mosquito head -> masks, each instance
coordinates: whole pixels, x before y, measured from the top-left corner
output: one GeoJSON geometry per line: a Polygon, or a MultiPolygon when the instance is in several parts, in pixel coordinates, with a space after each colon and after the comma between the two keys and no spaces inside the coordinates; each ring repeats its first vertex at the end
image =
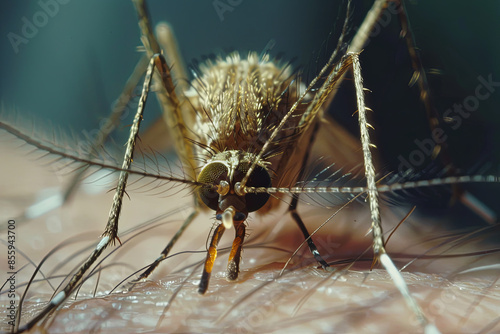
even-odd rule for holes
{"type": "MultiPolygon", "coordinates": [[[[216,212],[216,218],[223,221],[225,228],[231,228],[233,221],[244,221],[247,217],[249,212],[256,211],[266,204],[270,195],[266,193],[249,194],[238,191],[238,186],[246,174],[253,160],[254,155],[247,153],[231,150],[214,155],[202,169],[198,177],[198,181],[214,185],[214,187],[201,187],[197,189],[197,195],[208,207],[216,212]]],[[[250,176],[247,185],[255,187],[267,187],[271,186],[271,178],[263,162],[257,164],[255,169],[250,176]]]]}

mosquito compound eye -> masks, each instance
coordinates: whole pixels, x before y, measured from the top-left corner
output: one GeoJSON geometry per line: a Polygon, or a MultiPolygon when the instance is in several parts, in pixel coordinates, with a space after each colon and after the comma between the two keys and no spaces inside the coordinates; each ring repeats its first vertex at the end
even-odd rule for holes
{"type": "MultiPolygon", "coordinates": [[[[220,184],[221,181],[227,179],[228,170],[226,165],[217,162],[213,162],[206,165],[202,170],[198,177],[198,182],[201,182],[211,184],[215,186],[220,184]]],[[[202,186],[196,190],[199,197],[211,210],[217,211],[219,203],[219,194],[214,188],[210,187],[204,187],[202,186]]]]}
{"type": "MultiPolygon", "coordinates": [[[[260,166],[256,166],[255,169],[250,176],[246,184],[247,186],[252,187],[271,187],[271,179],[269,174],[267,170],[260,166]]],[[[266,204],[270,196],[269,194],[265,193],[249,193],[245,195],[245,199],[248,212],[256,211],[266,204]]],[[[247,165],[240,165],[239,171],[246,175],[249,166],[247,165]]]]}

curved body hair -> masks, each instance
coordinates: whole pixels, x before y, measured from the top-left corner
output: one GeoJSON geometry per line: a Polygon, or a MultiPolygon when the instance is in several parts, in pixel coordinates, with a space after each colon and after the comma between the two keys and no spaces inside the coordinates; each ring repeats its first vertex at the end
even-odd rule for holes
{"type": "MultiPolygon", "coordinates": [[[[189,101],[195,114],[195,121],[191,128],[196,135],[192,140],[194,146],[193,153],[200,169],[218,153],[229,151],[239,151],[255,159],[277,124],[291,109],[305,89],[297,73],[293,74],[288,64],[281,65],[271,60],[267,54],[261,57],[252,52],[245,57],[235,53],[201,65],[189,91],[185,94],[189,101]]],[[[307,106],[305,102],[298,105],[288,123],[279,133],[271,148],[258,163],[261,166],[266,166],[270,172],[273,185],[286,184],[295,184],[298,170],[290,170],[294,166],[299,166],[304,156],[305,151],[299,143],[305,137],[307,124],[302,118],[307,106]],[[288,173],[276,173],[280,170],[288,170],[288,173]]],[[[272,199],[258,213],[264,213],[280,204],[280,200],[272,199]]]]}

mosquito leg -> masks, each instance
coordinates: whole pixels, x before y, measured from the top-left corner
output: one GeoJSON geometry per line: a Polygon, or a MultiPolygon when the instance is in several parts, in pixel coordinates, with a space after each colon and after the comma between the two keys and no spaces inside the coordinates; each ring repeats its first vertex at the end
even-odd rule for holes
{"type": "Polygon", "coordinates": [[[307,241],[308,246],[310,250],[317,262],[321,265],[323,269],[327,270],[329,264],[324,260],[320,254],[309,233],[302,220],[296,210],[298,198],[299,197],[295,196],[289,208],[289,212],[290,211],[293,218],[303,233],[304,237],[307,241]]]}
{"type": "MultiPolygon", "coordinates": [[[[373,4],[355,35],[350,43],[348,48],[348,52],[361,52],[365,44],[370,37],[370,35],[379,18],[382,14],[386,8],[390,0],[375,0],[373,4]]],[[[325,109],[333,100],[338,90],[333,90],[328,97],[328,99],[325,103],[325,109]]],[[[336,85],[340,85],[343,82],[344,74],[337,79],[336,85]]],[[[349,14],[346,17],[347,22],[349,19],[349,14]]]]}
{"type": "MultiPolygon", "coordinates": [[[[174,34],[173,28],[166,22],[161,22],[156,25],[155,30],[158,42],[164,52],[167,64],[171,66],[172,81],[175,83],[176,92],[178,93],[180,106],[182,114],[182,123],[188,126],[195,123],[195,113],[192,105],[185,97],[185,92],[189,90],[190,86],[185,65],[179,49],[177,41],[174,34]]],[[[171,115],[174,110],[167,105],[162,105],[163,113],[163,117],[156,120],[153,125],[148,128],[146,132],[141,135],[142,142],[156,150],[161,151],[173,146],[173,139],[171,135],[172,131],[169,127],[171,115]]]]}
{"type": "MultiPolygon", "coordinates": [[[[111,113],[99,130],[99,134],[96,138],[90,145],[86,161],[91,161],[99,151],[100,147],[104,144],[109,135],[114,129],[116,125],[131,97],[134,89],[137,85],[146,70],[148,60],[145,55],[137,64],[132,74],[129,78],[111,113]]],[[[64,204],[76,190],[82,177],[87,170],[87,166],[79,169],[74,175],[68,185],[63,194],[52,198],[51,205],[43,205],[39,202],[34,203],[27,208],[18,219],[32,219],[42,215],[64,204]]]]}
{"type": "Polygon", "coordinates": [[[211,240],[210,245],[208,250],[202,275],[199,285],[198,291],[200,294],[204,294],[208,287],[211,274],[213,267],[217,254],[217,246],[225,230],[224,224],[220,223],[215,230],[211,240]]]}
{"type": "MultiPolygon", "coordinates": [[[[428,84],[427,75],[418,52],[407,14],[404,2],[397,0],[396,5],[401,27],[401,36],[405,39],[414,72],[410,85],[417,83],[420,91],[420,98],[425,108],[429,125],[431,135],[435,134],[434,130],[442,126],[438,112],[434,106],[430,88],[428,84]]],[[[462,186],[458,184],[452,185],[453,192],[451,202],[459,199],[470,209],[476,213],[484,220],[490,224],[495,223],[495,219],[488,214],[489,209],[482,203],[476,203],[472,200],[473,196],[466,191],[462,186]]],[[[447,146],[441,144],[435,140],[435,146],[432,153],[433,160],[439,155],[442,164],[447,167],[447,175],[453,175],[456,171],[447,146]]]]}
{"type": "Polygon", "coordinates": [[[389,274],[411,310],[412,310],[420,323],[427,333],[439,333],[438,329],[431,323],[426,318],[420,307],[410,293],[408,287],[401,274],[387,253],[385,248],[382,230],[378,198],[379,197],[375,178],[375,169],[372,160],[370,146],[373,146],[370,141],[368,128],[372,126],[368,124],[366,116],[366,108],[364,100],[364,91],[362,82],[361,69],[358,53],[350,53],[348,54],[352,59],[353,71],[358,110],[358,116],[361,138],[363,154],[364,158],[365,174],[367,181],[367,189],[372,223],[373,245],[374,257],[382,264],[389,274]]]}
{"type": "Polygon", "coordinates": [[[390,1],[391,0],[375,0],[371,8],[364,19],[362,24],[357,31],[355,36],[349,45],[348,52],[361,52],[366,42],[370,37],[370,35],[379,18],[380,17],[390,1]]]}
{"type": "Polygon", "coordinates": [[[229,258],[227,269],[227,275],[226,277],[228,281],[233,281],[238,278],[242,247],[245,235],[246,227],[244,222],[235,222],[235,236],[229,258]]]}
{"type": "MultiPolygon", "coordinates": [[[[169,129],[169,131],[175,144],[176,151],[182,163],[188,167],[186,171],[187,175],[192,179],[196,178],[194,171],[195,164],[192,160],[193,155],[193,148],[186,139],[190,137],[184,119],[181,106],[183,100],[178,97],[170,69],[163,57],[156,65],[161,78],[155,78],[155,82],[159,82],[159,88],[156,92],[157,97],[163,110],[163,114],[169,129]]],[[[161,52],[160,46],[153,33],[150,23],[147,9],[144,0],[133,0],[139,19],[139,24],[142,34],[142,41],[149,56],[161,52]]],[[[169,53],[168,58],[172,59],[171,51],[167,50],[169,53]]]]}
{"type": "Polygon", "coordinates": [[[195,210],[194,212],[190,214],[188,218],[187,218],[179,229],[169,242],[160,255],[140,276],[129,288],[130,289],[134,287],[136,282],[148,277],[158,266],[162,261],[166,259],[170,251],[177,241],[181,236],[185,230],[190,224],[198,215],[199,211],[195,210]]]}
{"type": "Polygon", "coordinates": [[[367,189],[370,206],[372,225],[372,230],[374,241],[373,245],[375,256],[377,257],[385,252],[379,207],[379,194],[376,186],[375,173],[375,169],[372,160],[370,146],[374,146],[370,141],[368,129],[371,125],[367,123],[366,112],[366,107],[364,103],[364,92],[362,84],[361,70],[359,62],[359,58],[357,53],[351,53],[352,60],[353,64],[354,80],[356,91],[358,110],[358,117],[360,129],[362,149],[364,158],[365,174],[367,181],[367,189]]]}
{"type": "Polygon", "coordinates": [[[158,39],[158,42],[163,49],[166,50],[165,56],[168,64],[171,64],[172,68],[171,70],[172,74],[173,81],[176,83],[176,87],[183,91],[189,89],[189,84],[188,77],[185,65],[179,49],[178,44],[176,39],[172,27],[168,23],[164,22],[160,22],[156,27],[155,31],[158,39]]]}
{"type": "Polygon", "coordinates": [[[113,200],[113,205],[110,211],[108,223],[102,236],[110,238],[109,242],[114,242],[114,240],[117,236],[119,216],[121,211],[122,200],[125,193],[125,189],[128,178],[128,170],[133,160],[133,155],[136,142],[138,135],[140,123],[143,117],[142,116],[154,72],[154,65],[164,57],[158,54],[157,54],[152,57],[148,67],[147,73],[138,107],[138,111],[134,119],[131,129],[122,167],[122,172],[120,173],[118,185],[113,200]]]}
{"type": "MultiPolygon", "coordinates": [[[[128,79],[122,92],[118,98],[116,103],[110,115],[101,126],[99,130],[99,134],[91,144],[88,154],[88,160],[91,160],[98,152],[102,145],[104,145],[107,138],[115,128],[119,121],[119,119],[122,115],[132,96],[134,90],[147,68],[148,60],[148,56],[142,56],[130,77],[128,79]]],[[[65,201],[69,199],[69,198],[77,188],[80,180],[87,168],[82,168],[73,177],[63,196],[65,201]]]]}
{"type": "MultiPolygon", "coordinates": [[[[414,72],[409,85],[418,84],[420,94],[420,98],[425,108],[432,138],[434,139],[435,130],[442,126],[438,112],[434,106],[430,88],[428,84],[427,76],[425,71],[419,54],[415,42],[408,17],[406,13],[406,9],[403,1],[396,1],[397,11],[401,27],[401,36],[405,39],[414,72]]],[[[446,145],[442,145],[439,140],[434,140],[435,145],[431,156],[433,160],[439,155],[442,164],[447,167],[447,175],[452,175],[457,172],[448,149],[446,145]]],[[[452,185],[452,202],[459,198],[463,201],[468,197],[467,192],[459,185],[452,185]]],[[[476,210],[483,214],[482,210],[471,206],[471,210],[476,210]]]]}
{"type": "MultiPolygon", "coordinates": [[[[156,94],[163,112],[163,117],[168,127],[168,130],[174,142],[176,151],[180,160],[186,167],[185,171],[188,177],[192,179],[196,179],[194,172],[195,163],[192,158],[194,156],[191,144],[185,139],[190,137],[187,132],[186,122],[189,122],[191,117],[183,108],[184,97],[182,93],[178,96],[174,82],[179,83],[179,90],[184,91],[187,86],[187,77],[183,63],[177,45],[175,38],[171,29],[168,25],[163,23],[159,25],[157,31],[160,41],[165,49],[168,62],[162,57],[158,59],[155,64],[159,74],[159,78],[155,77],[155,82],[159,82],[156,94]],[[176,68],[172,71],[168,64],[172,64],[176,68]]],[[[139,24],[142,34],[142,41],[149,56],[156,53],[161,53],[160,45],[154,35],[150,22],[147,8],[144,0],[133,0],[139,19],[139,24]]],[[[167,256],[173,246],[185,230],[198,214],[201,207],[195,198],[195,210],[186,220],[181,227],[167,245],[160,255],[140,276],[138,280],[148,277],[155,269],[167,256]]]]}
{"type": "MultiPolygon", "coordinates": [[[[410,27],[410,23],[406,14],[406,9],[402,1],[396,1],[398,15],[400,20],[401,28],[401,36],[405,39],[414,72],[411,80],[410,85],[417,83],[420,91],[420,98],[425,107],[431,132],[433,134],[435,129],[440,127],[439,115],[433,104],[427,79],[426,73],[424,69],[419,55],[417,52],[414,38],[410,27]]],[[[451,164],[451,159],[447,153],[439,143],[437,140],[432,155],[433,159],[442,152],[441,158],[443,159],[443,163],[447,166],[451,164]]]]}
{"type": "Polygon", "coordinates": [[[157,57],[163,57],[160,55],[156,55],[150,61],[137,111],[130,132],[129,138],[127,142],[126,150],[118,183],[106,227],[101,240],[88,258],[71,279],[61,292],[58,293],[49,303],[46,308],[19,330],[24,331],[29,329],[53,310],[63,303],[66,298],[73,292],[87,271],[95,262],[100,256],[106,247],[114,242],[117,237],[119,216],[121,211],[122,202],[128,177],[128,170],[132,162],[134,148],[138,135],[139,129],[153,74],[155,61],[157,57]]]}
{"type": "MultiPolygon", "coordinates": [[[[324,270],[329,267],[328,263],[323,259],[318,250],[305,225],[297,211],[298,201],[300,194],[295,195],[297,196],[293,196],[288,210],[289,210],[293,218],[302,232],[310,250],[317,262],[321,265],[324,270]]],[[[307,149],[304,155],[301,168],[297,179],[302,181],[305,169],[311,150],[307,149]]],[[[319,123],[320,122],[316,121],[312,129],[312,130],[307,147],[310,148],[314,142],[316,135],[319,128],[319,123]]]]}

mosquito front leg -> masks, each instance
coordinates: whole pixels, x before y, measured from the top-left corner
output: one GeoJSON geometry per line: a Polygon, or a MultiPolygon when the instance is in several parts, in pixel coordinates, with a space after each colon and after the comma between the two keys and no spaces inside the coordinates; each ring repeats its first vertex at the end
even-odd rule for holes
{"type": "Polygon", "coordinates": [[[312,239],[300,216],[297,212],[298,195],[293,197],[293,199],[289,209],[293,218],[299,227],[306,241],[311,252],[316,260],[321,266],[326,271],[329,265],[322,257],[312,239]]]}
{"type": "MultiPolygon", "coordinates": [[[[226,279],[229,281],[233,281],[238,278],[240,261],[241,257],[241,252],[244,240],[246,230],[245,221],[235,221],[234,224],[235,232],[235,236],[229,256],[226,279]]],[[[217,256],[217,248],[219,241],[226,229],[221,222],[215,229],[208,250],[200,282],[198,291],[200,294],[204,294],[208,287],[214,263],[217,256]]]]}
{"type": "MultiPolygon", "coordinates": [[[[179,97],[176,91],[176,87],[173,80],[170,69],[163,57],[156,65],[160,75],[158,87],[156,94],[163,112],[163,116],[167,124],[171,136],[175,143],[175,148],[181,162],[188,167],[186,173],[191,179],[195,179],[194,168],[197,165],[192,161],[193,153],[193,146],[185,139],[190,137],[185,122],[185,118],[192,118],[184,116],[189,113],[182,109],[184,104],[184,98],[182,94],[179,97]]],[[[142,41],[146,49],[147,55],[152,55],[161,52],[160,46],[153,33],[153,30],[150,24],[148,12],[144,0],[133,0],[139,19],[139,24],[142,34],[142,41]]],[[[167,50],[168,53],[167,58],[171,59],[177,59],[176,52],[172,52],[171,50],[167,50]]],[[[179,60],[176,66],[182,66],[179,60]]],[[[177,45],[173,41],[171,45],[177,45]]],[[[180,72],[185,73],[182,69],[180,72]]]]}
{"type": "Polygon", "coordinates": [[[164,57],[156,53],[151,59],[144,83],[140,101],[139,100],[138,109],[131,127],[130,134],[126,147],[126,149],[117,187],[113,200],[113,204],[110,210],[108,221],[103,236],[102,242],[107,243],[103,246],[105,247],[110,243],[108,242],[114,243],[115,238],[119,240],[117,236],[118,228],[118,223],[125,190],[129,174],[128,171],[133,160],[133,155],[139,131],[140,124],[143,118],[143,113],[149,90],[151,83],[154,70],[154,65],[164,57]]]}
{"type": "MultiPolygon", "coordinates": [[[[191,145],[186,139],[188,136],[186,126],[186,118],[190,118],[187,112],[183,112],[182,103],[184,98],[182,94],[178,97],[174,82],[180,82],[179,86],[181,90],[185,90],[187,82],[185,70],[178,50],[177,43],[170,27],[165,24],[161,24],[158,29],[160,40],[166,51],[165,57],[168,59],[169,63],[162,57],[156,59],[155,65],[158,71],[159,78],[156,78],[159,84],[156,94],[163,110],[163,117],[168,127],[168,131],[174,140],[176,151],[181,161],[186,167],[186,173],[188,177],[195,179],[194,170],[195,163],[191,158],[193,155],[191,145]],[[172,72],[168,64],[175,63],[176,69],[172,72]]],[[[142,34],[142,41],[148,54],[161,53],[160,45],[153,33],[146,5],[143,0],[133,0],[139,19],[139,24],[142,34]]],[[[139,277],[128,289],[132,289],[136,282],[148,277],[168,255],[172,248],[185,230],[198,215],[201,207],[195,198],[195,211],[186,219],[181,227],[168,243],[159,256],[139,277]]]]}
{"type": "Polygon", "coordinates": [[[383,238],[379,205],[379,196],[375,176],[376,176],[370,149],[371,144],[368,129],[371,125],[368,124],[366,116],[366,108],[364,100],[364,92],[362,80],[361,69],[358,53],[349,53],[348,56],[352,57],[352,62],[354,77],[355,90],[357,99],[358,115],[363,154],[364,158],[365,174],[367,181],[367,189],[372,223],[373,247],[375,259],[381,263],[390,275],[396,286],[405,299],[408,305],[424,328],[426,333],[439,333],[439,330],[431,323],[427,320],[420,307],[410,293],[408,287],[401,274],[394,264],[392,260],[386,252],[383,238]]]}
{"type": "Polygon", "coordinates": [[[222,223],[219,223],[215,230],[210,243],[201,279],[199,285],[198,292],[203,295],[207,290],[211,274],[215,260],[217,256],[217,248],[219,241],[226,229],[222,223]]]}
{"type": "MultiPolygon", "coordinates": [[[[133,93],[134,88],[137,86],[147,67],[148,60],[144,55],[140,60],[136,66],[131,76],[130,76],[111,113],[99,130],[99,135],[91,142],[88,150],[86,159],[77,159],[86,161],[86,163],[91,162],[93,158],[97,156],[101,148],[110,134],[114,129],[119,119],[122,115],[133,93]]],[[[38,201],[27,207],[18,219],[21,221],[38,217],[62,206],[75,192],[82,178],[85,174],[91,164],[88,164],[84,167],[80,168],[76,171],[68,185],[62,194],[54,195],[51,199],[44,198],[42,203],[38,201]]],[[[1,127],[15,135],[33,145],[56,154],[60,153],[41,143],[29,138],[7,124],[0,122],[1,127]]]]}
{"type": "MultiPolygon", "coordinates": [[[[143,75],[146,71],[148,63],[149,62],[147,56],[142,56],[127,81],[122,92],[116,101],[116,103],[111,113],[99,130],[99,134],[91,144],[88,154],[88,160],[92,160],[104,144],[111,133],[119,122],[119,120],[127,106],[134,93],[134,90],[138,85],[143,75]]],[[[87,169],[86,168],[82,168],[75,174],[64,193],[64,201],[67,201],[70,196],[74,193],[87,169]]]]}
{"type": "Polygon", "coordinates": [[[385,252],[381,223],[379,204],[379,196],[376,184],[375,175],[376,175],[370,148],[374,144],[371,144],[368,129],[371,125],[367,122],[366,113],[367,109],[364,102],[364,93],[360,66],[358,53],[351,53],[347,55],[352,58],[353,68],[358,110],[358,116],[365,171],[365,176],[367,180],[367,185],[372,225],[372,230],[374,241],[373,247],[374,249],[375,257],[377,257],[385,252]]]}
{"type": "Polygon", "coordinates": [[[227,269],[227,275],[226,277],[228,281],[233,281],[238,278],[242,247],[244,240],[246,228],[244,222],[235,222],[235,237],[229,257],[227,269]]]}
{"type": "Polygon", "coordinates": [[[78,285],[84,275],[100,256],[106,247],[112,243],[117,238],[118,226],[118,222],[121,210],[123,198],[128,178],[128,171],[133,160],[133,153],[138,135],[139,129],[153,74],[155,62],[158,57],[163,57],[160,55],[155,55],[150,62],[148,68],[136,114],[130,130],[129,138],[126,145],[126,150],[120,174],[107,224],[101,240],[92,253],[71,279],[61,292],[60,291],[38,315],[18,331],[22,332],[31,328],[48,314],[62,304],[78,285]]]}

